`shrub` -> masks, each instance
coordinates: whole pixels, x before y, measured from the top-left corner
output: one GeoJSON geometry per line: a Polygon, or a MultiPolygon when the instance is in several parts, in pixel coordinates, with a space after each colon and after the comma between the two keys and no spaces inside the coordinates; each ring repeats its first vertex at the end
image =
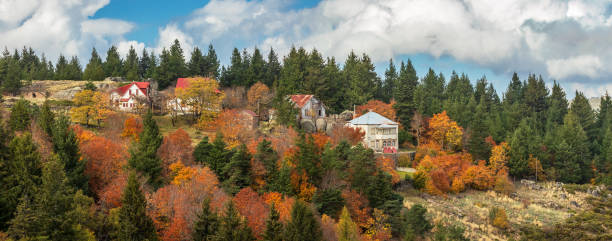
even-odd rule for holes
{"type": "Polygon", "coordinates": [[[436,226],[436,230],[433,239],[435,241],[468,241],[469,239],[464,236],[464,234],[465,228],[457,224],[444,225],[440,223],[439,222],[436,226]]]}
{"type": "Polygon", "coordinates": [[[411,167],[412,165],[412,159],[410,155],[409,155],[403,154],[405,155],[399,155],[398,160],[398,166],[401,167],[411,167]]]}
{"type": "Polygon", "coordinates": [[[417,171],[413,176],[412,184],[414,188],[420,190],[424,188],[427,180],[427,175],[426,173],[421,171],[417,171]]]}
{"type": "MultiPolygon", "coordinates": [[[[411,230],[412,234],[420,236],[428,232],[432,229],[432,224],[426,216],[427,210],[426,208],[419,204],[414,204],[410,209],[403,214],[403,218],[404,226],[406,230],[411,230]]],[[[404,232],[405,235],[407,231],[404,232]]]]}
{"type": "Polygon", "coordinates": [[[496,207],[492,207],[489,212],[489,220],[492,226],[493,226],[500,229],[507,229],[510,227],[508,219],[505,210],[501,208],[496,207]]]}
{"type": "Polygon", "coordinates": [[[499,193],[506,194],[504,195],[508,195],[513,192],[514,192],[514,186],[512,182],[506,173],[502,171],[496,175],[496,178],[494,190],[499,193]]]}

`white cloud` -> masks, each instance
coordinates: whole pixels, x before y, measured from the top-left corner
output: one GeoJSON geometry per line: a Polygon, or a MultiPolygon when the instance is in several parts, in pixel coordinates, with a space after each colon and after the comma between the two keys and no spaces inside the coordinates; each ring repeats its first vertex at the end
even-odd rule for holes
{"type": "Polygon", "coordinates": [[[117,44],[116,43],[117,50],[119,54],[122,58],[126,58],[127,55],[129,51],[130,47],[133,47],[138,55],[140,56],[142,52],[145,48],[145,44],[140,42],[134,41],[122,41],[117,44]]]}
{"type": "MultiPolygon", "coordinates": [[[[94,46],[101,50],[107,49],[110,45],[124,40],[123,35],[132,30],[133,24],[125,21],[113,19],[90,19],[98,10],[108,4],[110,0],[0,0],[0,39],[0,46],[18,50],[24,46],[30,46],[38,52],[44,52],[49,60],[55,61],[60,53],[68,56],[75,55],[79,56],[83,62],[89,58],[89,53],[94,46]]],[[[106,55],[104,51],[100,51],[102,56],[106,55]]]]}
{"type": "Polygon", "coordinates": [[[598,78],[603,66],[600,60],[597,56],[587,55],[580,56],[564,59],[555,59],[546,61],[548,71],[553,78],[562,79],[571,76],[575,75],[579,75],[586,76],[592,78],[598,78]]]}

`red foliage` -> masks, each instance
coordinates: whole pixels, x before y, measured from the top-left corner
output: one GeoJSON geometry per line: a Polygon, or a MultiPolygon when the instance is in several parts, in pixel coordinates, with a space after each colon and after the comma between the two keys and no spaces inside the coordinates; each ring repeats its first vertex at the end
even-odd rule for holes
{"type": "Polygon", "coordinates": [[[220,113],[219,113],[215,121],[214,126],[223,134],[224,140],[227,144],[228,148],[232,148],[236,147],[242,143],[248,143],[249,140],[255,136],[255,131],[253,128],[253,121],[249,115],[237,110],[233,109],[227,109],[220,113]]]}
{"type": "Polygon", "coordinates": [[[371,217],[369,214],[371,210],[368,200],[357,192],[353,190],[346,190],[346,189],[342,191],[342,197],[344,198],[347,205],[347,208],[351,215],[351,219],[361,228],[366,228],[369,226],[368,221],[371,217]]]}
{"type": "Polygon", "coordinates": [[[365,132],[358,128],[353,128],[341,125],[335,125],[332,130],[331,133],[331,140],[333,145],[336,145],[343,141],[347,141],[348,143],[352,145],[356,145],[361,142],[365,134],[365,132]]]}
{"type": "Polygon", "coordinates": [[[331,141],[331,138],[324,133],[314,133],[310,135],[313,137],[314,143],[320,151],[321,150],[322,150],[325,145],[331,141]]]}
{"type": "Polygon", "coordinates": [[[296,140],[299,134],[291,127],[280,126],[275,128],[271,135],[269,139],[268,139],[272,144],[273,149],[277,152],[282,159],[287,156],[290,156],[286,152],[291,149],[295,145],[294,140],[296,140]]]}
{"type": "Polygon", "coordinates": [[[188,133],[181,129],[178,129],[164,137],[162,145],[158,148],[158,154],[163,162],[163,173],[164,177],[168,177],[170,172],[169,167],[172,163],[181,162],[185,165],[189,166],[193,164],[193,158],[192,156],[193,150],[191,138],[189,137],[188,133]]]}
{"type": "Polygon", "coordinates": [[[243,189],[237,193],[233,200],[240,214],[246,218],[248,222],[247,223],[257,238],[260,238],[265,230],[266,226],[265,220],[266,221],[269,210],[268,206],[262,198],[254,191],[249,187],[243,189]]]}
{"type": "Polygon", "coordinates": [[[112,179],[110,183],[102,188],[98,194],[99,199],[99,203],[103,208],[110,209],[118,207],[121,205],[121,196],[125,187],[127,184],[127,174],[122,172],[113,179],[112,179]]]}

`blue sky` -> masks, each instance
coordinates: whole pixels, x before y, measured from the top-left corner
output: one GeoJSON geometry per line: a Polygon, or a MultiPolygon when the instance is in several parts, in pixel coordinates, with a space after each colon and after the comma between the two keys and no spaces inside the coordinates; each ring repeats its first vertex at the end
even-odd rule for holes
{"type": "Polygon", "coordinates": [[[466,73],[473,82],[484,75],[494,84],[499,93],[504,91],[513,72],[518,72],[523,80],[530,73],[540,74],[550,86],[556,79],[572,98],[574,90],[581,90],[588,96],[597,96],[612,88],[612,44],[612,0],[437,0],[331,0],[311,1],[289,0],[211,0],[207,1],[185,0],[174,1],[150,0],[25,0],[3,2],[0,11],[0,45],[10,49],[31,46],[38,52],[44,52],[49,59],[55,60],[60,54],[79,57],[83,63],[88,61],[92,46],[96,47],[104,58],[106,49],[115,44],[123,55],[133,45],[139,52],[145,49],[158,53],[175,39],[180,39],[187,56],[194,45],[205,49],[209,43],[213,44],[223,64],[229,63],[229,55],[234,47],[251,49],[256,46],[266,52],[272,46],[281,56],[287,53],[292,45],[318,49],[325,56],[334,56],[341,64],[349,52],[366,53],[374,60],[378,73],[382,75],[392,57],[396,63],[410,58],[421,77],[430,67],[448,77],[453,70],[466,73]]]}

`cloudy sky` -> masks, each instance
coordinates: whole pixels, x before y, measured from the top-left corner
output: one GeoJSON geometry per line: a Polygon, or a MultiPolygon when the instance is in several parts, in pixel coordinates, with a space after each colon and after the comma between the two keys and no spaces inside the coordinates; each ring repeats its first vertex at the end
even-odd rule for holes
{"type": "Polygon", "coordinates": [[[159,52],[177,37],[188,52],[195,46],[205,48],[210,43],[214,44],[223,64],[228,62],[232,47],[268,49],[272,47],[283,55],[293,45],[317,49],[327,56],[334,56],[341,62],[351,50],[368,53],[376,62],[378,72],[383,73],[391,57],[397,62],[411,58],[421,76],[429,67],[448,76],[452,70],[467,73],[473,81],[484,75],[493,82],[499,91],[504,91],[512,73],[516,71],[524,78],[530,73],[541,74],[547,82],[559,81],[571,97],[576,88],[590,96],[599,95],[612,87],[612,1],[546,0],[542,1],[528,0],[335,0],[309,1],[287,0],[213,0],[209,1],[183,0],[172,2],[159,0],[0,0],[0,46],[11,48],[31,46],[38,52],[44,52],[50,59],[56,59],[59,54],[79,56],[86,65],[92,46],[104,52],[113,43],[124,54],[131,44],[139,50],[146,48],[159,52]]]}

